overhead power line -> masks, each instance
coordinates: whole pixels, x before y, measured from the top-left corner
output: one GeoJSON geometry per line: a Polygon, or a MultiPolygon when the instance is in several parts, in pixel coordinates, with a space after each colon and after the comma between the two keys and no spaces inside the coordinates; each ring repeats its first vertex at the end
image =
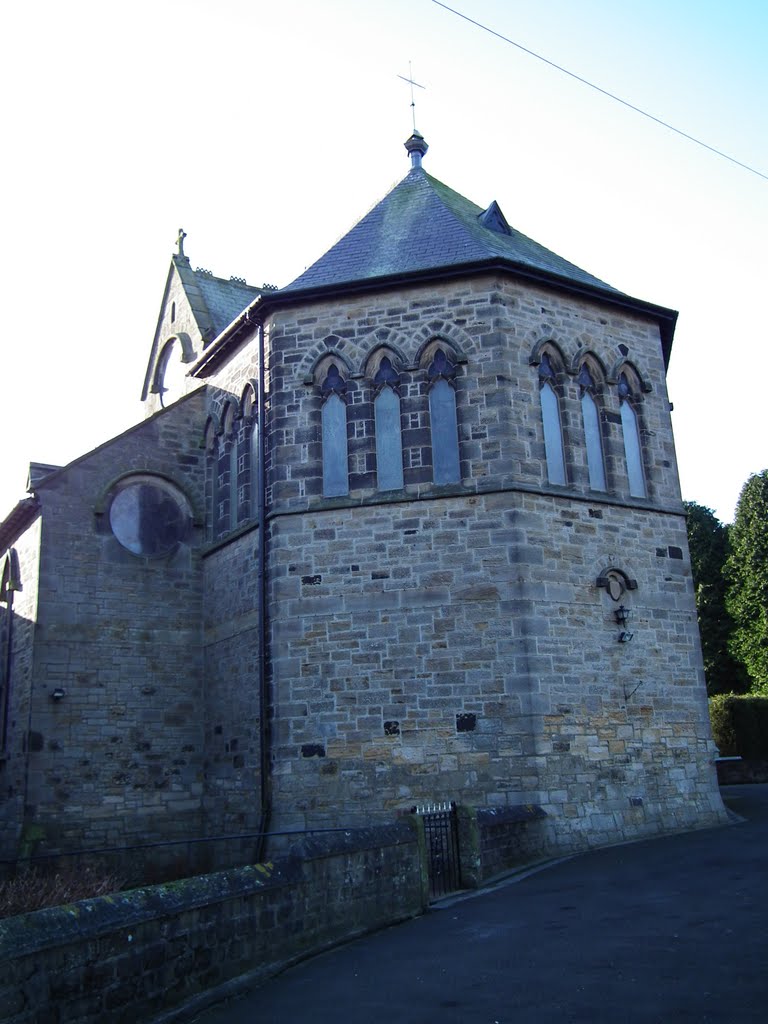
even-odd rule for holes
{"type": "Polygon", "coordinates": [[[431,0],[439,6],[486,32],[545,63],[555,69],[673,132],[767,181],[768,175],[679,129],[637,106],[528,48],[497,31],[473,19],[439,0],[431,0]]]}

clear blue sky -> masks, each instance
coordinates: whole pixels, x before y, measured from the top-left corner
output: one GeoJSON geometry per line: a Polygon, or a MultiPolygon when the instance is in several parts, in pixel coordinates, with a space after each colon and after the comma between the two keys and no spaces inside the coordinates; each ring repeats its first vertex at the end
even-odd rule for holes
{"type": "MultiPolygon", "coordinates": [[[[185,227],[190,261],[219,275],[285,284],[312,262],[409,169],[402,143],[411,131],[408,87],[397,78],[412,63],[417,82],[417,125],[429,142],[428,170],[482,206],[497,198],[509,222],[575,263],[635,296],[681,310],[669,377],[684,497],[707,504],[728,522],[746,476],[768,466],[762,408],[766,366],[763,309],[768,183],[669,133],[426,0],[392,0],[261,3],[248,0],[138,0],[128,7],[85,0],[43,0],[6,11],[2,84],[4,141],[2,241],[5,424],[0,481],[0,517],[22,496],[29,461],[66,462],[141,418],[139,396],[168,263],[179,226],[185,227]]],[[[767,174],[768,6],[754,2],[721,3],[530,0],[458,0],[450,5],[767,174]]]]}

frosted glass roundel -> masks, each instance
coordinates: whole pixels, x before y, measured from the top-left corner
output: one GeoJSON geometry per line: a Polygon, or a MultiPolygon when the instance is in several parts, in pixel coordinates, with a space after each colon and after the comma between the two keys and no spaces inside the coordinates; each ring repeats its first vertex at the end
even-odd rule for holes
{"type": "Polygon", "coordinates": [[[144,478],[123,485],[111,502],[109,513],[110,526],[114,535],[121,545],[134,554],[148,556],[161,556],[171,553],[188,532],[189,514],[184,497],[162,481],[144,478]]]}

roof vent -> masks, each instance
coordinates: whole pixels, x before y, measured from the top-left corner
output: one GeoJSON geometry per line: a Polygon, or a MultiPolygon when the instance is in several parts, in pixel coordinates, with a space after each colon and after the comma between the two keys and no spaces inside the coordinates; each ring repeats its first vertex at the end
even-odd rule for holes
{"type": "Polygon", "coordinates": [[[411,158],[412,168],[419,168],[422,164],[422,158],[426,153],[429,147],[421,134],[415,130],[411,137],[406,141],[404,145],[411,158]]]}
{"type": "Polygon", "coordinates": [[[478,216],[478,220],[484,227],[501,234],[511,235],[512,232],[497,202],[494,200],[485,211],[478,216]]]}

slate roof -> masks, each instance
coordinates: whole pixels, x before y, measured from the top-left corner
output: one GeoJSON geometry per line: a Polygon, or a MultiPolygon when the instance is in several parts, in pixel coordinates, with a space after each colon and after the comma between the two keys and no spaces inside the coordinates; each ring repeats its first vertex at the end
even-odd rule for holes
{"type": "Polygon", "coordinates": [[[264,289],[249,285],[243,281],[219,279],[206,271],[198,269],[194,273],[197,285],[211,321],[213,329],[213,337],[217,336],[261,293],[264,289]]]}
{"type": "Polygon", "coordinates": [[[281,295],[309,289],[321,289],[391,277],[498,261],[561,279],[573,285],[585,286],[618,295],[623,293],[565,260],[508,225],[495,202],[485,211],[427,173],[420,166],[414,168],[361,220],[313,265],[277,294],[281,295]]]}

